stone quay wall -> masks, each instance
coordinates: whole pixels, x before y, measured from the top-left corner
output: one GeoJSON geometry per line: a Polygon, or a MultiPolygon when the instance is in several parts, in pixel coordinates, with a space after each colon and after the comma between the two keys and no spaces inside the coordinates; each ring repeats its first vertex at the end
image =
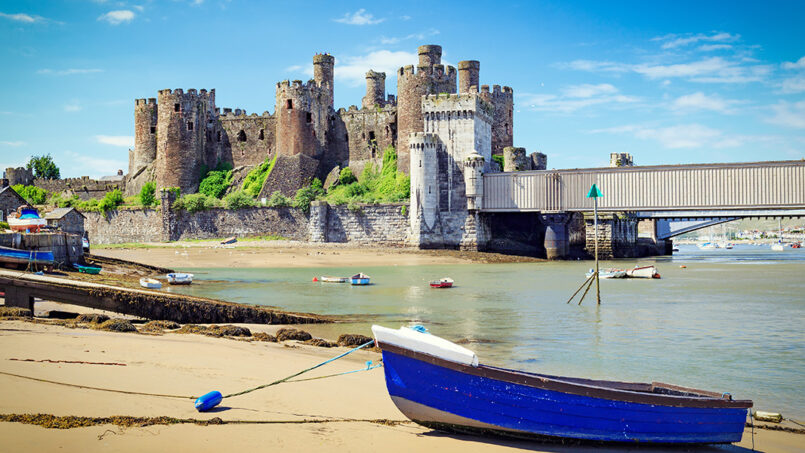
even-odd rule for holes
{"type": "Polygon", "coordinates": [[[259,207],[236,210],[214,209],[192,213],[185,211],[168,211],[147,209],[110,211],[106,216],[96,212],[86,212],[85,228],[92,244],[102,244],[140,242],[159,242],[167,240],[205,239],[276,234],[293,240],[317,242],[331,242],[404,246],[408,232],[407,204],[364,205],[351,209],[345,205],[333,206],[315,201],[309,214],[292,207],[259,207]]]}

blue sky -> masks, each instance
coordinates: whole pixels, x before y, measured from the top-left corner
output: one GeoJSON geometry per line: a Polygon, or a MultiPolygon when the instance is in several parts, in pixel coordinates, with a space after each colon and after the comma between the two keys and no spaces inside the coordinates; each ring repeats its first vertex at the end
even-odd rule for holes
{"type": "Polygon", "coordinates": [[[446,64],[466,59],[481,60],[481,84],[511,85],[515,93],[515,145],[546,153],[551,169],[607,165],[609,152],[632,152],[638,165],[802,159],[805,151],[805,2],[644,2],[577,2],[543,1],[482,3],[469,1],[375,2],[199,0],[153,1],[74,0],[58,1],[6,1],[0,2],[0,168],[24,164],[31,155],[51,153],[65,176],[100,176],[127,169],[128,148],[133,146],[133,99],[155,96],[161,88],[215,88],[218,107],[244,108],[249,112],[273,111],[275,83],[283,79],[310,79],[312,55],[327,51],[336,57],[336,108],[359,103],[365,91],[364,74],[369,68],[387,72],[387,93],[396,93],[396,67],[415,63],[418,44],[442,44],[446,64]]]}

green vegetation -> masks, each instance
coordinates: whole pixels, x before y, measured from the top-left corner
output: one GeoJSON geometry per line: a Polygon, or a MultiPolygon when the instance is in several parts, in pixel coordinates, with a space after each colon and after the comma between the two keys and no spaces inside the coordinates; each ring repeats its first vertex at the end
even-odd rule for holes
{"type": "Polygon", "coordinates": [[[228,163],[219,163],[217,167],[213,170],[204,172],[202,181],[200,183],[199,192],[211,197],[218,199],[221,199],[231,184],[232,172],[232,165],[228,163]]]}
{"type": "Polygon", "coordinates": [[[347,185],[352,183],[357,182],[357,178],[353,175],[352,170],[348,167],[342,169],[339,175],[339,184],[347,185]]]}
{"type": "Polygon", "coordinates": [[[38,156],[32,156],[26,165],[26,169],[33,169],[33,171],[35,178],[50,179],[60,179],[60,171],[49,154],[46,155],[38,156]]]}
{"type": "Polygon", "coordinates": [[[271,196],[267,202],[267,206],[272,207],[287,207],[293,205],[293,200],[285,196],[279,191],[274,191],[271,196]]]}
{"type": "Polygon", "coordinates": [[[12,189],[25,199],[29,203],[33,205],[40,205],[45,203],[47,199],[47,191],[38,187],[34,186],[25,186],[21,184],[13,185],[12,189]]]}
{"type": "Polygon", "coordinates": [[[156,198],[156,183],[152,181],[153,182],[147,182],[142,188],[139,194],[139,203],[144,207],[149,207],[155,205],[157,201],[156,198]]]}
{"type": "Polygon", "coordinates": [[[294,202],[294,206],[300,209],[306,213],[309,212],[311,202],[324,195],[324,191],[322,187],[322,183],[318,178],[314,178],[309,186],[301,188],[297,191],[294,202]]]}
{"type": "MultiPolygon", "coordinates": [[[[353,182],[337,186],[330,189],[326,196],[320,197],[332,204],[381,203],[406,201],[410,196],[410,177],[397,170],[397,154],[394,147],[390,146],[384,150],[382,167],[379,172],[372,163],[365,167],[359,179],[353,182]]],[[[341,173],[339,180],[344,177],[345,171],[350,169],[346,168],[341,173]]],[[[351,169],[347,174],[347,178],[352,175],[351,169]]]]}
{"type": "Polygon", "coordinates": [[[10,229],[10,227],[8,223],[4,221],[0,221],[0,230],[5,230],[10,229]]]}
{"type": "Polygon", "coordinates": [[[183,196],[176,200],[173,206],[173,210],[186,210],[192,213],[201,211],[221,206],[221,202],[217,198],[206,195],[203,193],[198,193],[194,194],[188,194],[183,196]]]}
{"type": "Polygon", "coordinates": [[[107,212],[115,209],[123,203],[124,199],[122,194],[119,189],[114,189],[113,191],[107,192],[105,196],[97,204],[97,209],[105,215],[107,212]]]}
{"type": "Polygon", "coordinates": [[[232,192],[224,197],[223,201],[226,208],[232,210],[256,206],[256,203],[253,197],[248,194],[245,190],[241,190],[232,192]]]}
{"type": "Polygon", "coordinates": [[[261,164],[247,174],[242,187],[242,191],[254,198],[258,197],[266,180],[273,169],[277,159],[277,154],[275,153],[274,157],[269,160],[268,158],[261,164]]]}
{"type": "Polygon", "coordinates": [[[504,164],[505,160],[503,155],[492,155],[492,161],[497,162],[499,165],[501,170],[505,169],[504,168],[504,164]]]}

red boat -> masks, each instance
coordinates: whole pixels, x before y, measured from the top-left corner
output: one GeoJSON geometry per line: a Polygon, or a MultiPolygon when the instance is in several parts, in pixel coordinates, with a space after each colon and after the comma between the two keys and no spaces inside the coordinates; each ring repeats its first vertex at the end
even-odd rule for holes
{"type": "Polygon", "coordinates": [[[437,281],[431,281],[429,285],[433,288],[448,288],[452,287],[454,282],[452,279],[448,278],[443,278],[437,281]]]}

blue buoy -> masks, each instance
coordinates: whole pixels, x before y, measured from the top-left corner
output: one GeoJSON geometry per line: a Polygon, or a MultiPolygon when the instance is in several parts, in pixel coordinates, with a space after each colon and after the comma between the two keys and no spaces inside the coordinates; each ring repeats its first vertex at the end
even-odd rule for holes
{"type": "Polygon", "coordinates": [[[202,412],[208,411],[218,405],[222,401],[223,395],[218,391],[212,391],[204,395],[203,395],[196,400],[194,404],[197,411],[202,412]]]}

